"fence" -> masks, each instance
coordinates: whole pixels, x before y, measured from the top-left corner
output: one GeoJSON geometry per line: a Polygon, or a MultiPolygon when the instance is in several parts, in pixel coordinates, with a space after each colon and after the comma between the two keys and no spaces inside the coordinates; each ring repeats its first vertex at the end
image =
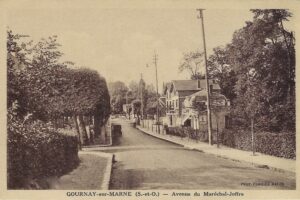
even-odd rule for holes
{"type": "Polygon", "coordinates": [[[145,120],[141,120],[140,126],[144,128],[148,128],[147,129],[157,133],[166,134],[164,127],[160,121],[158,125],[157,122],[158,121],[151,119],[143,119],[145,120]]]}
{"type": "MultiPolygon", "coordinates": [[[[181,126],[173,127],[169,127],[166,125],[162,125],[161,121],[159,126],[155,125],[157,124],[156,120],[148,119],[143,119],[145,120],[141,120],[141,127],[145,128],[149,130],[157,133],[171,135],[171,136],[175,136],[183,138],[187,138],[192,140],[197,141],[207,142],[208,140],[208,135],[206,131],[200,130],[196,130],[190,127],[179,127],[181,126]],[[158,130],[158,126],[159,128],[159,133],[158,130]]],[[[215,142],[216,140],[216,133],[212,134],[215,135],[214,140],[215,142]]]]}

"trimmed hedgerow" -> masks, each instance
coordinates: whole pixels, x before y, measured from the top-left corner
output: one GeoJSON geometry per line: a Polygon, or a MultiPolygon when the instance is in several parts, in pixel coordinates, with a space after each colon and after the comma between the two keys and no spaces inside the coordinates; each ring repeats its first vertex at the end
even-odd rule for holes
{"type": "MultiPolygon", "coordinates": [[[[296,141],[295,133],[282,133],[260,132],[255,132],[255,150],[258,152],[274,156],[287,158],[292,159],[296,159],[296,144],[295,139],[296,141]]],[[[235,130],[231,130],[225,129],[223,132],[223,138],[222,143],[227,146],[234,148],[248,151],[252,150],[251,132],[237,129],[235,130]]]]}
{"type": "Polygon", "coordinates": [[[183,128],[179,127],[167,127],[166,132],[166,134],[176,136],[181,137],[183,138],[188,136],[184,133],[184,132],[183,128]]]}
{"type": "Polygon", "coordinates": [[[202,131],[196,130],[190,127],[171,127],[165,126],[166,134],[176,136],[183,138],[187,137],[191,139],[203,141],[207,140],[205,138],[206,133],[202,131]]]}
{"type": "Polygon", "coordinates": [[[73,169],[79,162],[77,144],[77,137],[64,135],[60,133],[49,124],[46,124],[40,121],[25,124],[18,119],[12,113],[8,113],[8,125],[7,129],[8,134],[7,155],[8,162],[7,164],[8,188],[12,189],[23,188],[26,184],[26,182],[30,180],[54,176],[59,176],[73,169]]]}

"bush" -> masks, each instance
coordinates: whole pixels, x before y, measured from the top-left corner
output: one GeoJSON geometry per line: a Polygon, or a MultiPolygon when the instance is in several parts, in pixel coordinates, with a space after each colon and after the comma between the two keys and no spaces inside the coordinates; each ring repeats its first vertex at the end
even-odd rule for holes
{"type": "Polygon", "coordinates": [[[73,169],[79,162],[77,144],[77,138],[73,136],[62,135],[49,124],[39,121],[29,124],[24,124],[12,114],[8,113],[8,128],[7,132],[8,136],[8,142],[7,144],[8,148],[7,157],[8,161],[7,166],[8,184],[8,188],[11,189],[24,188],[27,181],[35,179],[53,176],[59,176],[73,169]]]}
{"type": "MultiPolygon", "coordinates": [[[[287,158],[292,159],[296,159],[296,144],[295,139],[296,141],[295,133],[282,133],[260,132],[255,132],[255,146],[256,151],[262,153],[274,156],[287,158]]],[[[224,129],[223,134],[223,138],[222,143],[227,146],[234,148],[248,151],[252,150],[251,132],[238,129],[234,130],[224,129]]]]}
{"type": "Polygon", "coordinates": [[[171,127],[165,126],[166,134],[180,137],[182,138],[187,137],[191,139],[203,141],[206,141],[205,138],[206,133],[198,130],[196,130],[190,127],[171,127]]]}
{"type": "Polygon", "coordinates": [[[167,134],[180,137],[186,137],[185,132],[184,134],[183,128],[179,127],[168,127],[168,129],[167,129],[168,131],[166,131],[167,134]]]}

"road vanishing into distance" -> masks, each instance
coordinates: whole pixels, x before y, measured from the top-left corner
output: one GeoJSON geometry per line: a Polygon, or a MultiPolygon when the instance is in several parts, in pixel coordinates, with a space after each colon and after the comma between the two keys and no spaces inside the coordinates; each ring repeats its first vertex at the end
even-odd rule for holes
{"type": "Polygon", "coordinates": [[[254,189],[259,190],[282,189],[296,189],[295,173],[281,172],[269,169],[255,167],[249,163],[239,162],[192,150],[184,149],[186,148],[150,136],[131,126],[129,122],[122,119],[118,119],[114,121],[121,124],[123,133],[118,145],[106,148],[102,151],[115,154],[115,162],[113,166],[110,185],[110,189],[116,190],[119,189],[123,190],[134,189],[138,190],[157,189],[197,189],[201,190],[208,189],[239,189],[243,190],[254,189]]]}

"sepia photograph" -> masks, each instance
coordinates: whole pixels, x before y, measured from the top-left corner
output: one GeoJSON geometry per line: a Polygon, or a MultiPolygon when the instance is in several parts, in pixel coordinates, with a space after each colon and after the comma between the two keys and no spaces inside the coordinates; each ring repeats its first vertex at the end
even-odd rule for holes
{"type": "Polygon", "coordinates": [[[190,1],[187,6],[177,6],[181,1],[168,1],[172,6],[163,6],[163,2],[154,1],[152,6],[121,5],[105,6],[104,1],[44,1],[40,4],[36,1],[24,1],[0,2],[5,12],[4,36],[6,63],[1,72],[5,78],[5,121],[6,131],[2,139],[6,149],[2,159],[6,161],[3,168],[6,173],[6,192],[23,191],[61,191],[65,198],[141,198],[180,197],[185,199],[199,197],[217,197],[246,198],[249,191],[297,192],[296,161],[296,28],[298,10],[292,6],[282,7],[218,7],[206,6],[199,1],[190,1]]]}

